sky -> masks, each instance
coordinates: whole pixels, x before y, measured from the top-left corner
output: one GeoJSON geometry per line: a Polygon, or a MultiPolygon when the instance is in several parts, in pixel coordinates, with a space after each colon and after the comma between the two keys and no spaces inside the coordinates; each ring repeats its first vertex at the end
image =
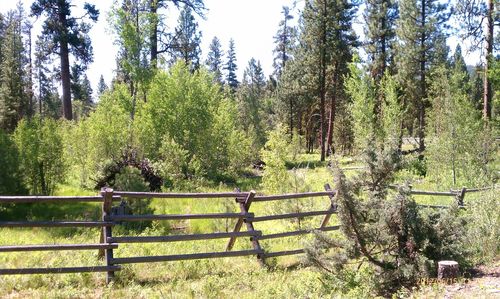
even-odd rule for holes
{"type": "MultiPolygon", "coordinates": [[[[266,76],[272,73],[273,52],[274,46],[273,36],[276,34],[281,17],[282,6],[290,6],[293,15],[298,16],[304,4],[304,0],[205,0],[204,2],[208,10],[205,14],[205,19],[197,18],[202,35],[202,61],[204,62],[207,54],[209,45],[214,35],[220,39],[224,52],[227,52],[228,45],[231,38],[235,39],[235,47],[237,60],[239,81],[248,62],[252,57],[260,61],[266,76]]],[[[113,1],[109,0],[73,0],[72,2],[75,6],[73,13],[77,16],[85,1],[95,4],[100,13],[98,22],[93,24],[90,34],[94,51],[94,61],[89,67],[87,74],[95,91],[99,79],[102,73],[108,86],[113,77],[116,66],[116,58],[117,48],[114,44],[114,37],[109,28],[107,17],[113,1]]],[[[18,0],[0,0],[0,12],[4,13],[15,8],[18,0]]],[[[466,55],[465,59],[467,64],[475,65],[479,58],[478,53],[466,55]]],[[[168,17],[167,23],[170,24],[171,30],[176,26],[177,13],[171,13],[168,17]]],[[[34,27],[34,33],[39,35],[42,20],[36,20],[34,27]]],[[[354,27],[358,35],[362,35],[361,22],[357,21],[354,27]]],[[[20,0],[24,5],[26,11],[29,11],[32,0],[20,0]]],[[[453,51],[458,41],[454,38],[449,40],[448,44],[453,51]]]]}

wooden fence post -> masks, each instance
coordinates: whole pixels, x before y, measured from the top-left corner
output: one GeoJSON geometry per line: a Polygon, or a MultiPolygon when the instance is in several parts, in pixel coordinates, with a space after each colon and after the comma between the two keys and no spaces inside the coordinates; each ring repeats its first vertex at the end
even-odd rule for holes
{"type": "MultiPolygon", "coordinates": [[[[337,205],[335,201],[335,195],[328,195],[331,202],[330,206],[329,211],[335,212],[337,209],[337,205]]],[[[320,228],[322,228],[326,227],[330,219],[332,214],[327,214],[322,221],[320,228]]],[[[324,188],[325,188],[326,191],[332,191],[332,190],[329,184],[325,184],[324,188]]]]}
{"type": "Polygon", "coordinates": [[[464,198],[466,193],[466,189],[464,186],[457,194],[456,199],[457,197],[457,202],[459,206],[464,206],[464,198]]]}
{"type": "MultiPolygon", "coordinates": [[[[244,215],[248,214],[249,209],[254,197],[255,197],[256,193],[253,189],[248,194],[244,202],[240,202],[237,198],[236,200],[239,204],[241,213],[244,215]]],[[[244,220],[243,218],[239,218],[234,228],[234,232],[239,232],[243,223],[245,223],[248,231],[255,231],[252,220],[248,219],[244,220]]],[[[255,237],[251,237],[252,245],[255,251],[263,251],[257,238],[255,237]]],[[[233,247],[237,237],[231,237],[226,247],[226,251],[230,251],[233,247]]],[[[264,255],[257,254],[260,265],[265,266],[265,259],[264,255]]],[[[239,192],[238,188],[236,191],[239,192]]]]}
{"type": "MultiPolygon", "coordinates": [[[[102,221],[108,221],[109,216],[111,216],[111,212],[113,195],[113,189],[105,187],[101,189],[101,194],[104,200],[102,207],[102,221]]],[[[103,243],[109,243],[107,239],[112,237],[112,226],[104,226],[102,229],[102,235],[103,243]]],[[[106,266],[112,266],[113,252],[113,248],[108,248],[110,249],[105,249],[105,254],[106,266]]],[[[114,276],[114,271],[107,271],[106,282],[108,284],[113,280],[114,276]]]]}

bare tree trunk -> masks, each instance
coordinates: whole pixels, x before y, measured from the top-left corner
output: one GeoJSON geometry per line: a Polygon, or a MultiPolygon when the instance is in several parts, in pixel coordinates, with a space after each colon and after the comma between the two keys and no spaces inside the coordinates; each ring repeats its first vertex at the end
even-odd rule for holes
{"type": "MultiPolygon", "coordinates": [[[[426,106],[425,103],[427,95],[426,84],[426,47],[425,43],[426,39],[426,35],[425,32],[422,32],[420,43],[420,91],[418,103],[419,115],[418,114],[419,122],[419,130],[418,134],[419,140],[419,152],[422,154],[425,149],[425,144],[424,140],[425,136],[425,110],[426,106]]],[[[426,23],[426,5],[425,0],[422,0],[421,9],[421,17],[422,27],[425,27],[426,23]]]]}
{"type": "Polygon", "coordinates": [[[150,4],[149,11],[150,9],[151,18],[153,18],[153,22],[150,29],[150,49],[151,65],[153,69],[157,69],[158,49],[158,18],[157,14],[158,6],[158,0],[150,0],[150,4]]]}
{"type": "Polygon", "coordinates": [[[28,23],[27,25],[28,43],[28,50],[29,68],[28,73],[29,79],[28,77],[29,82],[28,83],[29,87],[28,96],[29,96],[28,111],[27,115],[29,119],[34,113],[34,97],[33,78],[33,74],[32,53],[32,25],[28,23]]]}
{"type": "Polygon", "coordinates": [[[325,106],[326,84],[326,44],[327,40],[326,31],[327,4],[324,0],[323,15],[323,23],[321,53],[321,58],[320,65],[321,69],[320,76],[320,132],[321,154],[320,161],[325,161],[325,153],[326,149],[325,142],[326,137],[325,122],[325,106]]]}
{"type": "Polygon", "coordinates": [[[489,65],[493,57],[494,27],[493,15],[494,7],[493,0],[488,0],[487,24],[486,41],[486,54],[485,73],[483,81],[483,118],[490,121],[492,112],[491,110],[492,92],[492,88],[490,80],[488,78],[489,65]]]}
{"type": "MultiPolygon", "coordinates": [[[[72,104],[71,99],[70,80],[69,55],[68,42],[66,37],[67,32],[62,32],[62,38],[60,42],[60,51],[61,71],[60,69],[61,76],[63,97],[62,101],[63,107],[63,117],[68,120],[72,120],[73,117],[72,112],[72,104]]],[[[66,22],[67,24],[66,16],[63,9],[59,9],[59,23],[62,27],[62,31],[67,31],[66,22]]]]}

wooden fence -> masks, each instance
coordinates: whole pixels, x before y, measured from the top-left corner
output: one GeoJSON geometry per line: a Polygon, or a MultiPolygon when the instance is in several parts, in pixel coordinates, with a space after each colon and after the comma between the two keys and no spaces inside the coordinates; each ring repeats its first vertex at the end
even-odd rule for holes
{"type": "MultiPolygon", "coordinates": [[[[341,227],[337,225],[329,225],[331,216],[337,212],[337,206],[335,200],[336,191],[327,184],[324,191],[293,194],[273,195],[257,195],[255,191],[245,192],[207,193],[160,193],[115,191],[109,188],[103,188],[98,196],[0,196],[0,204],[6,203],[79,202],[95,202],[102,203],[101,221],[0,221],[0,227],[97,227],[102,229],[100,243],[94,244],[65,244],[6,246],[0,246],[0,253],[13,252],[46,251],[99,250],[100,256],[104,257],[103,266],[63,267],[0,269],[0,275],[21,274],[73,273],[86,272],[106,272],[106,282],[112,281],[116,271],[120,270],[122,264],[160,262],[246,256],[256,256],[259,262],[264,266],[266,258],[277,257],[305,253],[303,248],[271,252],[263,249],[259,241],[309,234],[316,230],[325,231],[332,231],[337,230],[341,227]],[[118,215],[112,214],[113,202],[120,201],[125,197],[131,200],[147,198],[170,199],[178,198],[215,199],[233,199],[239,208],[239,213],[172,214],[128,215],[118,215]],[[113,236],[113,227],[124,222],[160,220],[172,221],[186,219],[236,219],[234,229],[230,232],[222,232],[195,234],[153,236],[113,236]],[[220,251],[156,256],[116,257],[114,250],[128,243],[175,242],[213,239],[228,239],[226,247],[220,251]],[[257,216],[250,211],[252,203],[283,200],[309,198],[328,199],[327,206],[324,210],[257,216]],[[322,216],[317,228],[299,230],[268,234],[254,228],[254,224],[267,221],[307,217],[322,216]],[[249,238],[253,249],[232,251],[237,238],[249,238]],[[246,225],[246,231],[241,231],[242,225],[246,225]]],[[[447,192],[437,192],[412,190],[411,193],[417,195],[452,196],[456,198],[460,206],[464,208],[464,195],[469,192],[478,192],[486,189],[464,189],[447,192]]],[[[432,208],[440,208],[446,206],[436,206],[428,205],[432,208]]]]}

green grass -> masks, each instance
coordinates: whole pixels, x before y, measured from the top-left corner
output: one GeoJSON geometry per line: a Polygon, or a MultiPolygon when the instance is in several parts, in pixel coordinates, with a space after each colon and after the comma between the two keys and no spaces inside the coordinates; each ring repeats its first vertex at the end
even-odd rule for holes
{"type": "MultiPolygon", "coordinates": [[[[315,269],[302,264],[300,255],[269,259],[270,269],[260,267],[255,257],[249,257],[127,265],[116,275],[116,281],[110,286],[105,285],[105,273],[49,275],[0,276],[0,297],[19,298],[31,297],[40,298],[102,298],[270,298],[321,298],[333,296],[332,287],[322,281],[322,275],[315,269]]],[[[27,204],[0,208],[0,219],[5,220],[55,220],[70,219],[95,220],[100,218],[100,205],[88,203],[72,204],[27,204]]],[[[99,243],[100,230],[91,228],[74,229],[70,228],[49,229],[36,228],[32,229],[0,229],[0,245],[79,243],[99,243]]],[[[98,258],[97,251],[88,251],[9,253],[0,253],[0,268],[90,266],[105,264],[98,258]]],[[[205,241],[139,244],[121,244],[114,253],[116,257],[159,255],[216,251],[224,251],[228,239],[205,241]]],[[[232,231],[235,220],[188,220],[175,222],[154,221],[148,229],[138,232],[114,229],[114,235],[159,235],[232,231]]],[[[239,208],[233,199],[153,199],[151,206],[157,214],[239,212],[239,208]]],[[[302,155],[299,162],[288,169],[301,179],[286,192],[324,190],[324,183],[333,183],[332,175],[325,162],[318,162],[319,155],[302,155]]],[[[325,210],[330,204],[327,197],[261,203],[256,201],[249,210],[259,216],[298,211],[325,210]]],[[[254,223],[255,229],[267,234],[293,230],[318,227],[322,219],[322,215],[298,220],[280,220],[254,223]]],[[[242,191],[255,190],[260,191],[260,172],[253,169],[250,175],[244,176],[230,183],[213,184],[197,188],[196,192],[231,191],[238,186],[242,191]]],[[[261,241],[262,247],[269,252],[302,248],[311,240],[312,236],[303,236],[261,241]]],[[[63,185],[58,188],[56,195],[95,195],[96,191],[82,190],[73,186],[63,185]]],[[[454,197],[435,197],[417,196],[417,202],[424,204],[448,204],[454,201],[454,197]]],[[[252,249],[251,242],[246,238],[239,238],[233,250],[252,249]]],[[[343,157],[340,161],[341,166],[360,166],[359,161],[343,157]]],[[[414,180],[414,189],[432,190],[427,182],[414,180]]],[[[465,195],[465,202],[476,199],[479,193],[465,195]]],[[[358,171],[350,170],[345,172],[349,178],[354,176],[358,171]]],[[[331,226],[339,223],[335,215],[331,220],[331,226]]],[[[330,232],[333,236],[339,232],[330,232]]]]}

